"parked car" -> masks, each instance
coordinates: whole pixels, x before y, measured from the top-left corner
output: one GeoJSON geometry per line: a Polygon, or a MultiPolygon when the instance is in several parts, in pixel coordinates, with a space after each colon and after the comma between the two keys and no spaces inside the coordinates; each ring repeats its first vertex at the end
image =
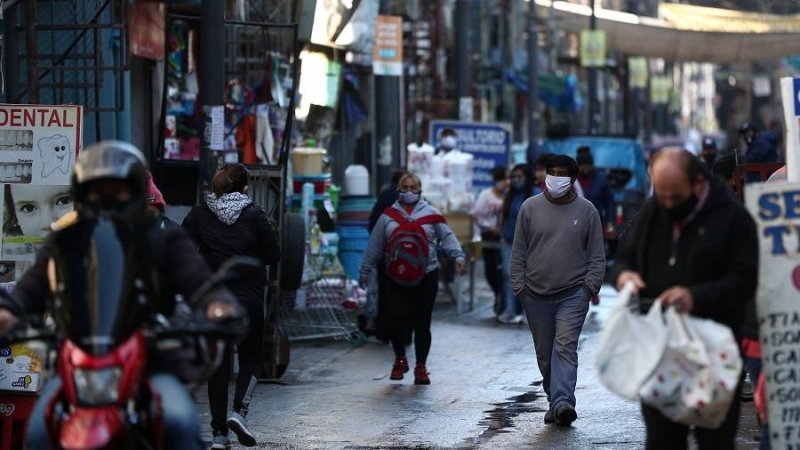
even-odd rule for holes
{"type": "Polygon", "coordinates": [[[650,191],[650,182],[643,149],[641,145],[636,139],[628,137],[606,136],[586,136],[582,135],[555,139],[546,139],[541,148],[541,153],[565,154],[575,157],[577,148],[584,146],[590,147],[595,169],[604,173],[608,179],[613,192],[617,209],[615,221],[615,236],[606,236],[607,256],[611,258],[616,247],[617,240],[625,231],[648,196],[650,191]]]}

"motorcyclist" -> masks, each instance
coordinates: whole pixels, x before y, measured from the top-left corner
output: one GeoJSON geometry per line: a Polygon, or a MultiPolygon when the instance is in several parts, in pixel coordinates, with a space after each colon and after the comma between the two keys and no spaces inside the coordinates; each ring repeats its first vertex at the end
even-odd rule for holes
{"type": "MultiPolygon", "coordinates": [[[[72,178],[72,189],[78,214],[77,221],[65,228],[53,232],[39,252],[35,263],[20,279],[13,293],[0,299],[0,334],[4,334],[24,316],[40,317],[45,313],[53,314],[59,327],[58,315],[71,313],[62,305],[56,308],[48,277],[48,266],[54,256],[65,251],[63,239],[59,239],[60,233],[77,232],[83,227],[89,229],[102,220],[112,221],[117,232],[140,238],[150,249],[145,260],[130,258],[133,267],[126,266],[126,271],[151,274],[159,287],[153,296],[153,312],[171,314],[176,294],[188,300],[212,273],[191,239],[180,226],[161,229],[147,211],[148,195],[145,158],[135,146],[122,141],[103,141],[84,149],[77,159],[72,178]]],[[[164,448],[203,448],[195,403],[178,378],[162,368],[148,371],[149,384],[167,400],[162,403],[164,448]]],[[[46,407],[61,386],[61,380],[57,376],[45,385],[29,420],[26,439],[27,448],[41,449],[50,447],[45,418],[46,407]]],[[[225,288],[218,288],[192,306],[204,312],[209,319],[219,321],[241,314],[241,306],[225,288]]],[[[124,300],[132,302],[141,301],[141,297],[124,300]]]]}

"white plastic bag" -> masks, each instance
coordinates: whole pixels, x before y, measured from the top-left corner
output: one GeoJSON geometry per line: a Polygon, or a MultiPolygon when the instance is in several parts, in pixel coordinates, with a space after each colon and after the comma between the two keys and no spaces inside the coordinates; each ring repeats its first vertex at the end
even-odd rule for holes
{"type": "Polygon", "coordinates": [[[641,385],[650,375],[660,360],[666,347],[666,328],[663,322],[661,304],[657,300],[646,315],[630,311],[628,305],[634,285],[627,283],[620,292],[614,308],[600,333],[596,358],[596,365],[600,381],[611,391],[629,400],[637,399],[641,385]]]}
{"type": "Polygon", "coordinates": [[[736,395],[738,383],[742,368],[742,363],[737,344],[729,328],[712,320],[696,318],[681,314],[670,307],[665,314],[670,335],[667,344],[667,349],[653,374],[642,386],[640,393],[643,402],[658,409],[664,415],[675,422],[709,428],[717,428],[724,420],[731,403],[736,395]]]}

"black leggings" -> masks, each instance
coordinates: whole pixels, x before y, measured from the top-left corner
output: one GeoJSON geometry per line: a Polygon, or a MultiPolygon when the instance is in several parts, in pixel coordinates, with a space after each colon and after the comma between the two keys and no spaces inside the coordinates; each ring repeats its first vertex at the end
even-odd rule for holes
{"type": "MultiPolygon", "coordinates": [[[[264,306],[263,302],[241,302],[247,311],[249,322],[248,332],[243,341],[237,345],[239,368],[234,397],[233,410],[245,416],[261,369],[261,362],[263,358],[264,306]]],[[[226,423],[228,410],[228,390],[232,367],[231,347],[227,345],[221,364],[210,378],[208,382],[208,389],[209,405],[212,418],[211,424],[212,430],[226,434],[228,430],[226,423]]]]}
{"type": "Polygon", "coordinates": [[[390,333],[392,345],[396,356],[406,356],[405,344],[408,338],[408,327],[412,326],[414,333],[414,341],[417,364],[425,364],[430,350],[431,342],[431,323],[433,307],[438,290],[438,269],[427,273],[417,286],[409,287],[399,285],[389,278],[386,278],[387,286],[386,318],[390,326],[390,333]]]}
{"type": "Polygon", "coordinates": [[[485,277],[494,294],[498,295],[502,293],[502,280],[501,282],[502,265],[501,248],[491,248],[483,247],[482,252],[484,260],[485,277]]]}

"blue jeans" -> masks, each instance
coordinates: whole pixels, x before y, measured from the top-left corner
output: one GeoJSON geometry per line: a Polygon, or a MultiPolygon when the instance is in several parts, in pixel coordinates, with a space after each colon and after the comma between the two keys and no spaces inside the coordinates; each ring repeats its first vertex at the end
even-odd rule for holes
{"type": "Polygon", "coordinates": [[[518,315],[522,313],[523,309],[519,299],[513,294],[510,279],[510,263],[512,244],[504,242],[502,244],[502,253],[501,257],[502,261],[502,273],[503,293],[504,307],[503,312],[510,311],[518,315]]]}
{"type": "MultiPolygon", "coordinates": [[[[195,403],[182,383],[174,376],[164,373],[157,373],[148,377],[154,390],[160,393],[162,398],[162,412],[164,420],[164,437],[163,448],[204,449],[205,445],[201,439],[201,435],[195,403]]],[[[55,377],[48,382],[41,392],[29,419],[26,435],[26,448],[33,449],[52,449],[45,422],[45,413],[48,404],[61,388],[62,384],[60,377],[55,377]]]]}
{"type": "Polygon", "coordinates": [[[565,404],[575,407],[576,401],[574,394],[577,380],[578,356],[577,351],[578,341],[589,307],[590,298],[583,288],[563,300],[540,300],[528,291],[522,297],[523,303],[534,342],[538,365],[543,377],[543,387],[548,399],[551,410],[565,404]]]}

